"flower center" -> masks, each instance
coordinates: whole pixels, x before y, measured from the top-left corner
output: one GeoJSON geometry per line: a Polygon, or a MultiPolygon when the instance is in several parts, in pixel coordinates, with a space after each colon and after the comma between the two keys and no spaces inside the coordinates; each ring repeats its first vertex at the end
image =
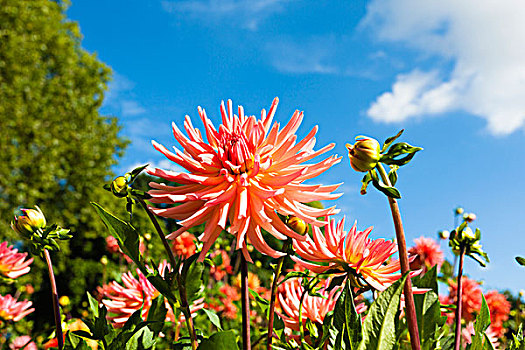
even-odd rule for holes
{"type": "Polygon", "coordinates": [[[222,152],[219,152],[220,157],[225,168],[229,169],[231,173],[237,174],[246,172],[253,166],[252,155],[249,148],[249,143],[243,132],[232,132],[221,125],[220,128],[220,137],[222,152]]]}

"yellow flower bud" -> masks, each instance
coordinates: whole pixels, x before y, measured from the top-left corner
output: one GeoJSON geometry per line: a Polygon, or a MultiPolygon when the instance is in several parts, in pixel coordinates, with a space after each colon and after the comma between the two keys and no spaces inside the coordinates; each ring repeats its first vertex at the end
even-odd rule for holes
{"type": "Polygon", "coordinates": [[[380,146],[377,140],[371,138],[363,137],[358,139],[354,145],[346,144],[349,153],[348,154],[350,160],[350,164],[353,169],[359,172],[366,172],[375,168],[381,156],[380,151],[380,146]]]}
{"type": "Polygon", "coordinates": [[[70,301],[69,297],[64,295],[59,298],[59,304],[64,307],[68,305],[69,305],[70,301]]]}
{"type": "Polygon", "coordinates": [[[287,221],[287,225],[293,230],[297,233],[304,235],[306,234],[308,230],[308,226],[303,220],[299,218],[294,216],[290,216],[287,221]]]}
{"type": "Polygon", "coordinates": [[[111,185],[111,189],[114,195],[118,197],[125,197],[127,194],[127,181],[125,177],[123,176],[119,176],[112,181],[111,185]]]}
{"type": "Polygon", "coordinates": [[[476,215],[473,213],[465,213],[463,217],[464,220],[470,223],[474,221],[475,219],[476,221],[476,215]]]}
{"type": "Polygon", "coordinates": [[[44,215],[38,206],[36,206],[36,209],[20,209],[24,214],[19,216],[15,216],[13,222],[11,222],[11,226],[13,230],[22,235],[31,235],[39,229],[43,229],[46,225],[46,220],[44,215]]]}
{"type": "Polygon", "coordinates": [[[450,236],[450,232],[446,230],[442,230],[444,231],[439,231],[438,233],[440,238],[446,240],[444,239],[448,239],[450,236]]]}
{"type": "Polygon", "coordinates": [[[458,215],[460,215],[464,213],[464,209],[461,207],[457,207],[455,210],[455,214],[458,215]]]}

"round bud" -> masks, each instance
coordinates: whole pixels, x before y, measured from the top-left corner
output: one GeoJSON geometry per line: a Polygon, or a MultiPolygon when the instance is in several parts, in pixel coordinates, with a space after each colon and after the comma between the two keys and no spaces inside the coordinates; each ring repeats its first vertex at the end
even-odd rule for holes
{"type": "Polygon", "coordinates": [[[123,176],[119,176],[112,181],[111,185],[111,189],[114,195],[118,197],[126,197],[127,195],[127,182],[125,177],[123,176]]]}
{"type": "Polygon", "coordinates": [[[438,232],[439,237],[444,240],[448,239],[450,236],[450,232],[446,230],[443,230],[438,232]]]}
{"type": "Polygon", "coordinates": [[[463,219],[468,222],[470,223],[474,221],[475,219],[476,221],[476,215],[473,213],[466,213],[463,215],[463,219]]]}
{"type": "Polygon", "coordinates": [[[100,259],[100,263],[103,265],[107,265],[108,263],[108,258],[105,256],[104,256],[100,259]]]}
{"type": "Polygon", "coordinates": [[[70,299],[69,297],[64,295],[59,298],[59,304],[64,307],[70,304],[70,299]]]}
{"type": "Polygon", "coordinates": [[[455,210],[455,215],[460,215],[464,213],[464,209],[461,207],[457,207],[455,210]]]}
{"type": "Polygon", "coordinates": [[[377,140],[370,138],[363,137],[363,138],[358,139],[354,145],[346,144],[348,151],[348,155],[350,160],[350,164],[353,169],[359,172],[366,172],[375,168],[381,156],[380,151],[380,146],[377,140]]]}
{"type": "Polygon", "coordinates": [[[46,224],[46,219],[42,212],[38,206],[36,206],[36,209],[21,209],[24,215],[16,216],[15,215],[14,220],[11,224],[12,229],[18,233],[24,236],[25,235],[30,236],[37,230],[45,228],[46,224]]]}
{"type": "Polygon", "coordinates": [[[308,226],[303,220],[299,218],[294,216],[290,216],[287,221],[287,225],[298,234],[304,235],[306,234],[308,230],[308,226]]]}

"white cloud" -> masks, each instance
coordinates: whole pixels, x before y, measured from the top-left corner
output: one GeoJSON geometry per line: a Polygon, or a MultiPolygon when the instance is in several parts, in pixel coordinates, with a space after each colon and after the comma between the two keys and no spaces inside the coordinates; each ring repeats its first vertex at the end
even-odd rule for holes
{"type": "Polygon", "coordinates": [[[270,43],[266,45],[265,49],[273,67],[279,71],[285,73],[301,74],[308,73],[333,74],[339,71],[333,64],[333,53],[337,46],[334,37],[315,37],[308,39],[304,39],[300,41],[284,40],[270,43]]]}
{"type": "Polygon", "coordinates": [[[391,91],[380,95],[367,111],[368,115],[378,121],[397,122],[418,116],[461,110],[487,119],[489,131],[495,134],[509,134],[525,125],[525,2],[517,0],[492,1],[488,0],[438,1],[402,0],[373,0],[368,6],[366,18],[361,23],[361,28],[372,29],[380,40],[401,43],[415,50],[425,57],[439,58],[453,64],[453,70],[447,75],[439,74],[436,69],[444,70],[442,66],[428,72],[415,69],[405,74],[398,75],[391,91]]]}
{"type": "Polygon", "coordinates": [[[112,81],[109,83],[108,90],[106,93],[103,105],[116,110],[116,113],[121,113],[124,117],[140,115],[146,112],[146,109],[135,100],[132,91],[135,86],[135,84],[123,75],[114,72],[112,81]]]}
{"type": "Polygon", "coordinates": [[[162,6],[165,11],[179,15],[188,15],[203,21],[229,20],[230,24],[238,25],[251,30],[256,30],[260,22],[271,15],[283,11],[283,4],[290,0],[186,0],[184,1],[163,1],[162,6]]]}

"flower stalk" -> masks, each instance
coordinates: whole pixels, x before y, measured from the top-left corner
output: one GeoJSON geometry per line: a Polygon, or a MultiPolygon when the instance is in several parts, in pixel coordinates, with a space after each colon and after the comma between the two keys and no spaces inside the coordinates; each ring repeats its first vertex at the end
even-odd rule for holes
{"type": "MultiPolygon", "coordinates": [[[[409,262],[404,231],[399,207],[395,198],[388,196],[389,205],[391,210],[395,228],[402,275],[404,275],[410,271],[409,262]]],[[[419,334],[412,288],[411,279],[408,277],[404,287],[404,291],[408,326],[412,350],[420,350],[420,343],[419,334]]],[[[392,186],[389,178],[381,163],[378,163],[376,168],[378,171],[384,183],[388,186],[392,186]]]]}
{"type": "Polygon", "coordinates": [[[246,259],[243,254],[240,254],[241,258],[241,292],[242,314],[242,332],[243,346],[243,350],[251,350],[250,329],[250,309],[248,287],[248,268],[246,259]]]}
{"type": "Polygon", "coordinates": [[[46,262],[48,269],[49,277],[51,286],[54,317],[56,328],[56,334],[58,345],[58,349],[62,350],[64,343],[64,339],[62,330],[61,325],[61,318],[59,306],[59,301],[55,279],[51,260],[50,255],[47,249],[44,249],[43,251],[46,262]]]}
{"type": "Polygon", "coordinates": [[[460,248],[459,257],[459,265],[457,279],[457,295],[455,315],[456,328],[455,331],[455,343],[454,350],[460,350],[461,336],[461,326],[462,304],[462,279],[463,267],[465,251],[465,245],[461,244],[460,248]]]}
{"type": "MultiPolygon", "coordinates": [[[[177,277],[178,288],[181,301],[181,310],[184,315],[190,337],[193,350],[197,349],[196,333],[194,327],[193,321],[190,309],[187,298],[185,284],[183,283],[181,274],[179,273],[177,277]]],[[[173,304],[172,307],[173,309],[173,304]]]]}
{"type": "MultiPolygon", "coordinates": [[[[281,256],[278,260],[276,268],[274,274],[271,289],[271,293],[269,310],[268,321],[267,347],[267,350],[271,350],[271,346],[273,338],[273,329],[275,309],[277,289],[278,280],[281,274],[282,270],[283,263],[286,256],[281,256]]],[[[288,240],[283,247],[283,251],[287,252],[290,245],[288,240]]]]}

